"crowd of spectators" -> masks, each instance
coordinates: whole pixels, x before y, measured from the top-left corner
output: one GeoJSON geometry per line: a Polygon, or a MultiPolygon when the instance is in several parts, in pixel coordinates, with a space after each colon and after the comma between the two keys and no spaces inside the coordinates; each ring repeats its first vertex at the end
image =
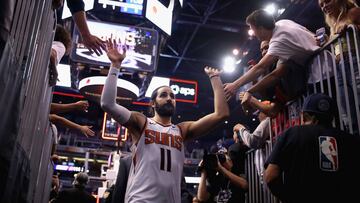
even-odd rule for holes
{"type": "MultiPolygon", "coordinates": [[[[360,85],[359,66],[350,69],[351,64],[358,64],[354,49],[355,40],[347,40],[343,33],[347,31],[350,24],[360,28],[360,9],[353,0],[318,0],[319,6],[324,14],[330,32],[328,36],[318,36],[296,22],[285,19],[275,21],[274,17],[261,10],[254,11],[247,17],[246,22],[261,43],[260,49],[262,56],[258,62],[251,65],[245,73],[234,81],[224,85],[223,93],[217,87],[222,81],[213,84],[217,98],[222,95],[228,100],[234,96],[238,97],[245,113],[252,112],[258,117],[260,123],[253,132],[245,125],[238,122],[233,128],[234,144],[227,148],[218,148],[205,155],[199,165],[200,181],[197,193],[194,196],[193,202],[245,202],[245,196],[249,189],[249,183],[245,173],[245,158],[248,150],[252,148],[255,152],[254,161],[257,173],[264,188],[269,188],[271,192],[283,202],[308,202],[319,200],[329,202],[340,202],[346,199],[353,201],[357,198],[355,189],[350,187],[351,182],[356,183],[360,180],[357,172],[360,168],[360,165],[351,161],[352,152],[360,143],[358,121],[360,116],[356,114],[359,107],[355,100],[360,101],[360,85]],[[303,97],[307,90],[310,71],[309,63],[314,55],[326,47],[320,47],[325,43],[320,43],[320,37],[324,37],[326,42],[337,38],[332,55],[335,59],[338,76],[332,76],[338,87],[332,98],[324,94],[313,94],[303,97]],[[290,102],[299,99],[303,102],[301,125],[287,129],[277,140],[270,140],[271,128],[271,119],[277,116],[290,102]],[[345,132],[333,127],[334,119],[340,111],[340,120],[345,126],[345,132]],[[274,148],[268,158],[264,147],[270,142],[275,142],[274,148]],[[249,88],[237,95],[238,89],[251,82],[249,88]],[[336,104],[336,97],[340,98],[340,103],[336,104]]],[[[106,43],[90,33],[87,27],[83,0],[68,0],[68,5],[85,46],[92,52],[101,55],[103,51],[107,53],[114,66],[127,54],[116,52],[110,47],[114,46],[111,41],[106,43]]],[[[63,55],[68,54],[71,46],[70,34],[58,24],[52,48],[49,66],[51,86],[55,85],[57,77],[56,67],[63,55]]],[[[77,124],[55,114],[76,109],[86,110],[89,104],[83,100],[69,105],[52,104],[49,119],[55,124],[79,130],[86,136],[95,134],[90,126],[77,124]]],[[[136,142],[141,139],[140,132],[147,123],[147,119],[142,115],[116,107],[115,110],[104,104],[102,108],[116,116],[118,121],[137,132],[136,142]]],[[[119,175],[111,197],[119,202],[126,200],[127,176],[135,158],[130,156],[122,161],[119,175]]],[[[184,128],[189,137],[202,135],[206,130],[198,131],[193,125],[202,130],[197,123],[203,124],[201,119],[194,124],[186,123],[180,125],[180,131],[184,128]]],[[[74,185],[77,190],[89,181],[86,174],[79,174],[74,185]]],[[[211,81],[219,76],[220,72],[212,69],[205,69],[211,81]]],[[[215,124],[224,118],[216,117],[216,112],[209,117],[204,117],[215,124]]],[[[64,3],[60,0],[53,0],[53,8],[59,8],[64,3]]],[[[54,202],[58,202],[66,191],[54,195],[54,202]]],[[[163,119],[166,115],[155,106],[159,118],[163,119]]],[[[58,180],[54,178],[53,190],[58,192],[58,180]]],[[[216,109],[222,107],[215,102],[216,109]]],[[[107,101],[104,95],[101,101],[107,101]]],[[[113,70],[114,74],[119,73],[113,70]]]]}

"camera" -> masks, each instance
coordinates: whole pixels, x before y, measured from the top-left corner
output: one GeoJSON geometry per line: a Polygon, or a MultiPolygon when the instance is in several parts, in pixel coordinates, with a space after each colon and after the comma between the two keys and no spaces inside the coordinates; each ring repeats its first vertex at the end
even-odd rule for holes
{"type": "Polygon", "coordinates": [[[225,154],[212,154],[214,153],[207,154],[207,152],[206,151],[203,157],[203,162],[202,166],[199,167],[198,171],[200,171],[204,170],[208,173],[216,173],[216,169],[218,164],[217,162],[219,159],[220,164],[222,164],[226,162],[226,158],[225,154]]]}

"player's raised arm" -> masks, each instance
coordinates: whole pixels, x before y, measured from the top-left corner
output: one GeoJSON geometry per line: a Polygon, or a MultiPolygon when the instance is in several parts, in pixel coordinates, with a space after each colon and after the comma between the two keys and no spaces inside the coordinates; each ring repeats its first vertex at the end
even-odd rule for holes
{"type": "Polygon", "coordinates": [[[196,121],[192,121],[184,122],[179,125],[183,131],[185,139],[192,139],[198,137],[207,133],[211,130],[216,127],[216,125],[220,123],[226,119],[230,114],[228,105],[226,100],[222,82],[220,78],[220,71],[216,69],[209,67],[205,67],[205,72],[209,77],[213,89],[214,97],[214,112],[203,117],[196,121]]]}
{"type": "Polygon", "coordinates": [[[142,114],[138,112],[131,112],[126,108],[116,103],[117,87],[117,82],[120,68],[121,64],[124,59],[126,55],[126,51],[127,50],[123,49],[121,54],[118,49],[120,45],[115,42],[115,40],[111,41],[110,38],[107,42],[107,55],[111,62],[111,66],[107,77],[101,97],[101,106],[103,110],[109,114],[118,122],[128,128],[131,133],[133,137],[133,141],[136,142],[139,137],[140,137],[141,131],[144,126],[146,121],[146,117],[142,114]]]}

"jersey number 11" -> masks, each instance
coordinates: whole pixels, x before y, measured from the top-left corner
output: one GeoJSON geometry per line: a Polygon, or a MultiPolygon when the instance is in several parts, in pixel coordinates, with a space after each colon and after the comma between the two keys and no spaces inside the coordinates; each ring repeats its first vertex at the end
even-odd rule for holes
{"type": "Polygon", "coordinates": [[[160,170],[171,172],[171,151],[168,149],[160,148],[161,158],[160,166],[160,170]],[[167,167],[165,170],[165,160],[167,157],[167,167]],[[166,149],[166,154],[165,152],[166,149]]]}

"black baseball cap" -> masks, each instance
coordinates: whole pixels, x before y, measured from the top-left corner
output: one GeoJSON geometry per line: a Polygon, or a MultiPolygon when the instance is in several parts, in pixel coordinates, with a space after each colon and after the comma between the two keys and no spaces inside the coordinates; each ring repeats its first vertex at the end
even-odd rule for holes
{"type": "Polygon", "coordinates": [[[309,112],[331,117],[335,116],[337,107],[336,104],[332,98],[327,95],[320,93],[316,93],[318,94],[312,94],[305,98],[302,110],[304,112],[309,112]]]}

